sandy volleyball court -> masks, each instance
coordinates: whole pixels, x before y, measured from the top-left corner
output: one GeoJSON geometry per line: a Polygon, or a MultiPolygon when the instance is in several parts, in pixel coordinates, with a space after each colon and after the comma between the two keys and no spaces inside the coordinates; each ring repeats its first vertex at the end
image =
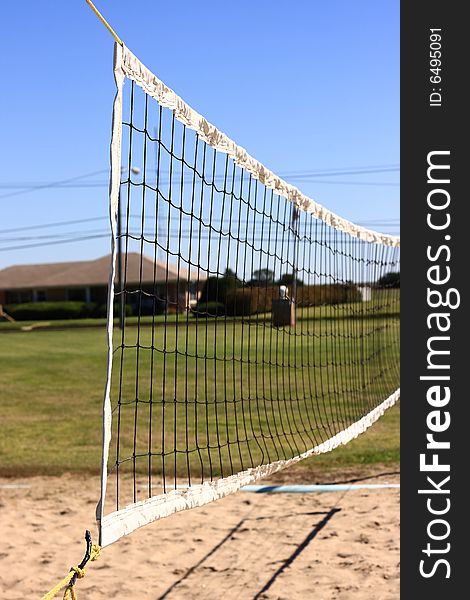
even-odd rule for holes
{"type": "MultiPolygon", "coordinates": [[[[80,600],[114,598],[134,600],[181,599],[194,598],[212,600],[224,599],[341,600],[394,600],[399,598],[399,489],[381,489],[315,494],[258,494],[241,492],[207,506],[178,514],[142,529],[104,550],[98,561],[89,564],[85,578],[78,582],[77,589],[80,600]]],[[[95,533],[93,516],[97,494],[97,478],[86,479],[65,476],[58,478],[0,479],[1,546],[0,551],[0,597],[12,600],[40,597],[66,574],[69,566],[80,561],[84,551],[83,533],[87,526],[95,533]]],[[[398,483],[398,475],[366,479],[366,483],[398,483]]]]}

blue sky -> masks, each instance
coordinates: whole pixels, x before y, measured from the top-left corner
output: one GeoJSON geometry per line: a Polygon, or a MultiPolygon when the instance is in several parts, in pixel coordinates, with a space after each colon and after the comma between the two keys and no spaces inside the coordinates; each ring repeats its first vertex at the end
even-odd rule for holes
{"type": "MultiPolygon", "coordinates": [[[[228,3],[213,0],[166,2],[151,0],[97,0],[96,4],[130,49],[155,73],[204,116],[272,170],[284,176],[317,201],[349,219],[389,233],[398,233],[399,199],[399,0],[266,1],[228,3]],[[304,181],[294,178],[297,171],[324,174],[304,181]],[[344,175],[331,176],[332,169],[344,169],[344,175]],[[383,172],[367,173],[382,166],[383,172]]],[[[0,152],[0,268],[16,264],[92,259],[107,253],[107,176],[114,81],[112,72],[113,40],[83,0],[61,2],[54,0],[8,2],[2,8],[1,52],[4,57],[3,83],[0,98],[1,139],[0,152]],[[91,231],[104,235],[97,239],[50,245],[50,241],[90,235],[91,231]],[[36,186],[80,177],[89,173],[98,173],[64,185],[31,189],[36,186]],[[103,220],[41,228],[44,224],[98,218],[103,220]],[[47,244],[23,249],[30,244],[47,244]]]]}

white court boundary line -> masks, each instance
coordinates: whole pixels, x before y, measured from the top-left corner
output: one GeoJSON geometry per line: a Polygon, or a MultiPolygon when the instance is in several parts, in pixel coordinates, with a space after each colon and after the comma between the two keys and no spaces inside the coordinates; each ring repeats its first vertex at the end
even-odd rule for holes
{"type": "Polygon", "coordinates": [[[241,488],[240,492],[258,493],[256,494],[265,493],[326,493],[362,490],[395,489],[400,489],[400,484],[297,484],[271,485],[268,484],[264,485],[251,485],[241,488]]]}
{"type": "Polygon", "coordinates": [[[31,484],[17,483],[11,483],[9,484],[0,484],[0,489],[27,489],[31,488],[31,484]]]}

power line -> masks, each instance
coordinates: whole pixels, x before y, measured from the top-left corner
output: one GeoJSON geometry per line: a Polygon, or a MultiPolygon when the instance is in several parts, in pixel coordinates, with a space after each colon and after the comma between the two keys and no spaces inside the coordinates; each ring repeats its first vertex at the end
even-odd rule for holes
{"type": "MultiPolygon", "coordinates": [[[[0,252],[5,251],[24,249],[36,247],[43,247],[68,243],[78,242],[109,237],[109,232],[100,233],[63,239],[63,235],[76,235],[76,232],[63,233],[62,236],[41,236],[26,238],[15,238],[7,240],[0,240],[0,243],[6,243],[16,241],[22,241],[38,239],[46,239],[50,240],[51,237],[61,237],[61,239],[21,245],[0,248],[0,252]]],[[[193,238],[188,231],[179,232],[173,230],[170,234],[170,238],[184,240],[188,240],[193,238]]],[[[200,239],[206,241],[217,238],[221,234],[218,232],[211,232],[207,231],[199,235],[200,239]]],[[[144,239],[150,243],[154,243],[154,231],[150,232],[144,232],[144,239]]],[[[257,235],[252,237],[248,236],[247,240],[254,243],[263,241],[258,232],[257,235]]],[[[141,231],[137,232],[129,232],[129,235],[136,241],[141,240],[141,231]]],[[[281,240],[285,238],[285,234],[280,234],[271,238],[271,241],[281,240]]],[[[351,242],[350,240],[344,242],[333,238],[330,242],[339,243],[356,243],[356,241],[351,242]]],[[[299,240],[284,239],[286,243],[292,243],[299,240]]],[[[227,233],[223,234],[222,239],[228,239],[227,233]]]]}
{"type": "Polygon", "coordinates": [[[0,248],[0,252],[14,250],[45,246],[55,245],[82,241],[107,237],[109,236],[109,233],[99,235],[94,235],[64,240],[55,241],[30,244],[16,246],[4,248],[0,248]]]}
{"type": "MultiPolygon", "coordinates": [[[[347,175],[370,174],[399,171],[399,164],[388,164],[384,165],[376,165],[353,168],[336,168],[317,170],[294,171],[289,173],[285,173],[281,176],[293,180],[297,179],[307,182],[322,184],[395,186],[400,184],[392,182],[370,182],[321,180],[317,177],[334,177],[347,175]]],[[[21,187],[21,189],[1,195],[0,199],[45,189],[58,188],[89,187],[104,187],[109,184],[105,182],[77,182],[82,179],[109,172],[109,168],[89,173],[62,180],[38,184],[0,184],[0,188],[9,189],[21,187]]],[[[81,234],[81,232],[65,232],[55,235],[32,236],[17,238],[3,239],[1,243],[39,239],[51,241],[26,244],[1,248],[0,251],[14,250],[90,240],[108,236],[110,232],[94,233],[102,230],[94,230],[93,235],[81,235],[73,238],[61,239],[65,236],[81,234]]],[[[101,216],[82,219],[78,219],[5,229],[0,230],[0,234],[13,233],[58,227],[107,220],[108,216],[101,216]]],[[[391,223],[392,219],[362,221],[363,225],[372,225],[378,227],[395,227],[399,224],[391,223]]],[[[165,182],[161,181],[162,185],[168,185],[170,181],[165,182]]],[[[132,218],[141,218],[136,215],[131,215],[132,218]]],[[[154,220],[153,216],[147,218],[154,220]]],[[[90,231],[82,233],[93,233],[90,231]]]]}
{"type": "MultiPolygon", "coordinates": [[[[60,234],[56,234],[7,238],[0,239],[0,244],[36,240],[43,240],[66,239],[75,236],[80,236],[84,234],[90,234],[110,235],[109,231],[99,230],[89,230],[85,231],[65,232],[60,234]]],[[[170,237],[173,238],[190,239],[189,229],[183,229],[180,231],[170,231],[170,237]]],[[[210,237],[213,239],[220,235],[223,237],[227,237],[229,232],[224,230],[221,235],[218,231],[210,231],[210,237]]],[[[150,231],[148,232],[144,232],[144,237],[147,239],[155,238],[155,231],[150,231]]],[[[200,235],[201,239],[209,239],[209,235],[209,231],[206,231],[200,235]]],[[[132,231],[128,233],[135,238],[139,237],[141,233],[132,231]]],[[[257,231],[250,227],[249,234],[255,233],[259,236],[259,227],[257,231]]],[[[391,225],[389,223],[388,228],[392,227],[393,228],[399,227],[398,223],[391,225]]],[[[376,226],[386,226],[381,223],[376,226]]],[[[193,239],[196,235],[196,232],[193,232],[193,239]]],[[[166,232],[164,236],[156,236],[159,237],[166,237],[166,232]]]]}
{"type": "Polygon", "coordinates": [[[0,199],[28,193],[39,190],[57,187],[60,187],[60,185],[70,183],[78,180],[100,174],[109,171],[106,169],[85,174],[62,180],[42,184],[30,187],[27,189],[22,189],[14,192],[10,192],[6,194],[1,195],[0,199]]]}
{"type": "Polygon", "coordinates": [[[329,185],[349,185],[368,186],[391,187],[399,187],[400,184],[397,182],[386,182],[352,181],[340,181],[322,180],[313,178],[311,179],[303,179],[302,182],[305,183],[328,184],[329,185]]]}
{"type": "MultiPolygon", "coordinates": [[[[110,182],[93,182],[75,183],[76,181],[90,177],[99,174],[109,172],[108,168],[98,171],[63,180],[43,183],[8,183],[0,184],[0,188],[5,189],[16,189],[17,191],[1,195],[0,198],[27,193],[44,189],[57,188],[107,187],[110,182]]],[[[400,170],[399,165],[377,165],[377,166],[353,168],[343,168],[316,170],[309,170],[288,172],[280,174],[281,177],[296,180],[302,180],[321,177],[334,177],[348,175],[371,174],[390,172],[396,172],[400,170]]],[[[380,182],[371,182],[369,183],[380,185],[380,182]]],[[[169,182],[162,181],[163,185],[169,182]]],[[[353,182],[359,184],[364,184],[361,182],[353,182]]],[[[218,177],[220,180],[223,176],[218,177]]]]}
{"type": "MultiPolygon", "coordinates": [[[[305,173],[299,172],[296,174],[292,174],[297,178],[301,178],[307,176],[321,177],[328,176],[339,176],[348,175],[367,174],[371,174],[387,172],[396,172],[400,170],[400,166],[391,166],[389,167],[374,167],[366,168],[348,169],[320,171],[306,172],[305,173]]],[[[283,176],[289,176],[288,174],[283,176]]]]}
{"type": "Polygon", "coordinates": [[[93,217],[93,218],[65,221],[56,222],[44,224],[28,226],[23,227],[0,230],[0,234],[6,233],[10,233],[35,229],[47,228],[52,227],[64,225],[68,225],[89,222],[100,220],[109,219],[109,217],[93,217]]]}
{"type": "MultiPolygon", "coordinates": [[[[53,227],[78,224],[98,221],[103,220],[109,220],[108,216],[97,217],[92,217],[92,218],[72,220],[63,221],[34,225],[8,229],[0,230],[0,234],[11,233],[48,228],[53,227]]],[[[368,225],[373,226],[380,226],[384,227],[391,226],[399,226],[399,218],[384,218],[382,219],[360,220],[356,224],[364,226],[368,225]]],[[[149,215],[145,217],[145,221],[155,221],[155,215],[149,215]]],[[[141,215],[131,214],[131,218],[141,220],[141,215]]],[[[60,235],[70,234],[76,234],[82,232],[65,232],[60,235]]],[[[239,224],[246,225],[246,219],[241,219],[239,224]]],[[[226,219],[221,223],[226,225],[230,222],[226,219]]]]}
{"type": "Polygon", "coordinates": [[[0,238],[0,244],[23,241],[46,239],[59,239],[66,238],[72,236],[79,236],[91,234],[106,234],[110,235],[110,230],[96,229],[94,230],[90,230],[72,231],[53,234],[41,235],[34,235],[19,237],[12,237],[0,238]]]}
{"type": "MultiPolygon", "coordinates": [[[[304,178],[290,177],[284,177],[291,182],[299,181],[303,183],[313,183],[333,185],[357,185],[362,186],[397,187],[401,184],[397,182],[373,181],[354,181],[350,180],[344,181],[336,181],[319,179],[314,176],[304,176],[304,178]]],[[[83,189],[106,188],[110,185],[105,182],[97,182],[95,183],[71,184],[63,184],[51,186],[43,186],[45,187],[57,189],[83,189]]],[[[8,189],[21,187],[23,190],[24,186],[10,185],[0,185],[0,188],[8,189]]],[[[183,182],[187,184],[192,183],[192,178],[188,177],[189,178],[183,178],[183,182]]],[[[24,190],[25,192],[40,189],[40,187],[31,186],[30,190],[24,190]]],[[[168,185],[170,181],[160,180],[160,185],[168,185]]],[[[8,197],[10,194],[0,195],[0,198],[8,197]]],[[[214,181],[223,179],[216,177],[214,181]]],[[[235,180],[240,179],[235,176],[235,180]]]]}

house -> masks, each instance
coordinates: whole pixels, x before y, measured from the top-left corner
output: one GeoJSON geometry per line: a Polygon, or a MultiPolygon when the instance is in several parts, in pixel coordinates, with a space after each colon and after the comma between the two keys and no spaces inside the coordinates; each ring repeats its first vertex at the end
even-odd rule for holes
{"type": "MultiPolygon", "coordinates": [[[[94,260],[45,264],[17,265],[0,270],[0,305],[4,305],[29,302],[54,301],[81,301],[105,304],[107,300],[107,290],[111,259],[110,254],[94,260]]],[[[184,262],[180,265],[157,260],[156,262],[150,257],[136,253],[130,253],[122,258],[122,286],[126,293],[126,303],[133,307],[150,308],[155,305],[155,299],[161,306],[175,309],[184,310],[196,302],[206,275],[195,268],[188,272],[184,262]]],[[[116,273],[115,291],[119,290],[119,279],[116,273]]]]}

